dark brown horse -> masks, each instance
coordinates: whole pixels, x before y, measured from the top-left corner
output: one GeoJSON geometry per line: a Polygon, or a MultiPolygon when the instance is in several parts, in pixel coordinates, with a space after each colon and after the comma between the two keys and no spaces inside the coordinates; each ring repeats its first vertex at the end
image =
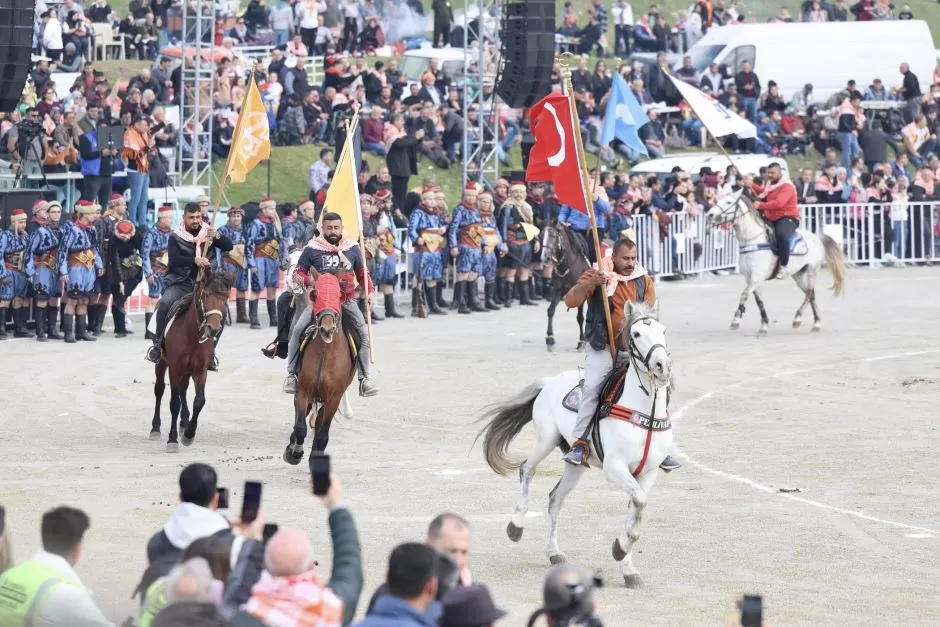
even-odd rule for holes
{"type": "Polygon", "coordinates": [[[155,407],[150,440],[160,439],[160,409],[165,387],[164,376],[168,369],[171,389],[170,409],[171,413],[171,427],[166,447],[168,453],[178,452],[178,442],[177,419],[183,432],[181,440],[184,446],[189,446],[194,439],[198,425],[198,417],[205,404],[205,390],[208,368],[214,345],[223,330],[228,299],[234,281],[230,274],[220,272],[206,276],[196,283],[193,293],[182,298],[168,313],[169,318],[176,317],[171,326],[166,330],[161,361],[155,367],[156,381],[154,385],[155,407]],[[191,420],[186,397],[190,381],[196,386],[191,420]]]}
{"type": "Polygon", "coordinates": [[[311,453],[325,451],[329,440],[329,429],[346,391],[356,375],[357,365],[342,325],[342,292],[338,278],[331,274],[320,274],[316,281],[316,300],[313,306],[312,323],[314,329],[303,352],[294,399],[295,421],[290,441],[282,457],[290,465],[298,465],[305,455],[303,446],[308,430],[307,418],[312,416],[316,405],[316,416],[312,426],[314,433],[314,442],[311,453]]]}
{"type": "MultiPolygon", "coordinates": [[[[553,318],[559,301],[563,300],[566,294],[577,282],[579,278],[589,267],[587,244],[582,238],[565,225],[557,221],[546,229],[545,248],[542,259],[550,259],[552,266],[552,274],[549,293],[548,322],[546,337],[546,345],[550,351],[555,344],[553,329],[553,318]]],[[[577,317],[579,332],[578,350],[584,347],[584,313],[583,306],[578,308],[577,317]]]]}

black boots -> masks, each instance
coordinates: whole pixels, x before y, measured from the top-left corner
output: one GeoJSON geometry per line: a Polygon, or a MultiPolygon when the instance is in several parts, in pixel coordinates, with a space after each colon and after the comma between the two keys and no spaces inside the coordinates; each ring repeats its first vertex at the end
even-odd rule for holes
{"type": "Polygon", "coordinates": [[[14,338],[29,338],[33,337],[33,333],[28,330],[27,324],[29,308],[27,307],[12,308],[14,327],[14,338]]]}
{"type": "Polygon", "coordinates": [[[46,331],[46,308],[35,308],[35,318],[36,338],[38,342],[47,342],[46,331]]]}
{"type": "Polygon", "coordinates": [[[503,304],[504,308],[511,308],[512,306],[513,292],[515,284],[515,281],[505,280],[503,284],[502,296],[503,304]]]}
{"type": "Polygon", "coordinates": [[[62,313],[62,323],[65,343],[74,343],[77,341],[74,333],[74,324],[75,314],[62,313]]]}
{"type": "Polygon", "coordinates": [[[269,317],[269,326],[277,328],[278,324],[276,308],[276,299],[266,299],[267,312],[269,317]]]}
{"type": "Polygon", "coordinates": [[[447,308],[448,304],[446,300],[443,295],[444,285],[443,278],[436,284],[434,294],[435,292],[436,301],[439,308],[447,308]]]}
{"type": "Polygon", "coordinates": [[[6,325],[8,308],[0,308],[0,340],[6,339],[7,337],[6,325]]]}
{"type": "MultiPolygon", "coordinates": [[[[374,308],[370,312],[370,319],[375,322],[378,321],[384,321],[385,317],[377,313],[374,308]]],[[[364,317],[366,317],[366,299],[359,299],[359,305],[364,317]]]]}
{"type": "MultiPolygon", "coordinates": [[[[427,304],[429,311],[432,315],[447,315],[447,312],[442,309],[437,298],[438,294],[440,294],[441,285],[439,282],[436,287],[424,286],[427,304]]],[[[444,306],[447,306],[445,301],[444,306]]]]}
{"type": "Polygon", "coordinates": [[[476,280],[464,282],[464,289],[468,307],[473,312],[483,312],[488,311],[479,303],[479,291],[478,282],[476,280]]]}
{"type": "Polygon", "coordinates": [[[248,304],[250,324],[250,328],[254,330],[261,329],[261,325],[258,316],[258,300],[249,300],[248,304]]]}
{"type": "Polygon", "coordinates": [[[522,305],[537,306],[537,303],[533,302],[531,296],[531,282],[528,280],[519,282],[520,292],[520,304],[522,305]]]}
{"type": "Polygon", "coordinates": [[[57,324],[59,309],[58,305],[54,306],[50,304],[45,308],[46,328],[46,334],[49,340],[61,340],[63,336],[59,334],[57,324]]]}
{"type": "Polygon", "coordinates": [[[496,291],[496,282],[487,282],[484,287],[484,296],[485,300],[484,305],[487,310],[498,310],[500,308],[494,299],[496,291]]]}
{"type": "Polygon", "coordinates": [[[238,297],[236,300],[236,323],[249,323],[249,320],[246,307],[246,299],[242,297],[238,297]]]}
{"type": "Polygon", "coordinates": [[[153,340],[153,334],[149,330],[150,323],[154,314],[148,311],[145,315],[145,329],[147,329],[144,336],[146,340],[153,340]]]}
{"type": "Polygon", "coordinates": [[[112,316],[114,323],[115,338],[123,338],[127,336],[128,332],[126,328],[126,313],[123,308],[116,304],[112,303],[111,310],[112,316]]]}
{"type": "Polygon", "coordinates": [[[417,287],[412,289],[411,301],[412,305],[411,316],[414,317],[427,317],[420,315],[421,311],[419,305],[420,297],[422,288],[417,287]]]}
{"type": "Polygon", "coordinates": [[[492,290],[493,294],[492,297],[492,301],[494,305],[499,306],[503,305],[502,292],[503,294],[503,287],[505,284],[505,280],[503,277],[497,276],[492,290]]]}
{"type": "Polygon", "coordinates": [[[86,317],[87,321],[87,327],[89,334],[96,337],[100,334],[107,311],[107,304],[95,304],[93,305],[88,305],[86,317]]]}
{"type": "Polygon", "coordinates": [[[75,340],[92,341],[97,341],[97,339],[89,326],[89,318],[87,314],[79,314],[75,313],[75,340]]]}
{"type": "Polygon", "coordinates": [[[403,318],[405,317],[397,312],[395,303],[394,298],[394,294],[385,294],[384,297],[385,314],[385,318],[403,318]]]}
{"type": "Polygon", "coordinates": [[[454,292],[453,301],[451,305],[451,309],[457,309],[459,314],[470,314],[471,311],[467,303],[467,296],[466,289],[468,286],[467,282],[461,281],[456,281],[454,288],[454,292]]]}

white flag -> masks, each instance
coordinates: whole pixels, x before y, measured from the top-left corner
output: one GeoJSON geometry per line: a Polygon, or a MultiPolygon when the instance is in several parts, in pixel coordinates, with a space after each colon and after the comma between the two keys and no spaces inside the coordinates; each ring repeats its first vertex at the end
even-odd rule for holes
{"type": "Polygon", "coordinates": [[[717,137],[721,137],[734,134],[743,139],[756,138],[757,130],[754,124],[738,114],[729,110],[715,99],[687,83],[669,75],[674,85],[710,133],[717,137]]]}

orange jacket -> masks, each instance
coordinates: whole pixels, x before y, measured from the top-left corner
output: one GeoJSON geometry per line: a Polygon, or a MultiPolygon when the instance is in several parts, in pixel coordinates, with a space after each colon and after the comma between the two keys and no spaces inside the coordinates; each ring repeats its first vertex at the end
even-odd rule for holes
{"type": "MultiPolygon", "coordinates": [[[[637,290],[636,281],[641,278],[645,283],[644,303],[650,306],[654,305],[656,301],[655,285],[649,275],[644,275],[636,279],[619,283],[610,299],[612,325],[615,334],[619,334],[621,327],[625,321],[625,307],[627,302],[637,303],[637,290]]],[[[565,298],[565,303],[568,308],[574,308],[582,306],[592,295],[597,288],[592,287],[589,282],[598,270],[592,268],[585,271],[578,280],[577,284],[568,291],[565,298]]],[[[618,342],[618,346],[622,347],[622,342],[618,342]]]]}
{"type": "MultiPolygon", "coordinates": [[[[798,206],[796,189],[792,182],[788,181],[782,185],[768,192],[766,199],[757,202],[757,208],[764,213],[767,220],[774,221],[786,217],[800,220],[800,212],[798,206]]],[[[756,195],[764,194],[764,187],[754,184],[751,188],[756,195]]]]}

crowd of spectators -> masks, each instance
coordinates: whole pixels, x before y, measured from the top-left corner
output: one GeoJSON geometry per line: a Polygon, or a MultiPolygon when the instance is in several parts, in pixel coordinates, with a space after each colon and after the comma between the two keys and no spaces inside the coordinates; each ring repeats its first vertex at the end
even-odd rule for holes
{"type": "MultiPolygon", "coordinates": [[[[227,495],[214,468],[193,462],[179,473],[179,504],[165,524],[151,536],[146,546],[147,562],[133,595],[138,604],[136,614],[123,622],[123,626],[156,627],[201,626],[334,627],[353,624],[359,609],[364,617],[354,624],[369,627],[493,627],[508,614],[494,603],[492,589],[474,580],[470,567],[472,530],[470,522],[455,513],[442,513],[430,522],[425,539],[397,544],[389,554],[384,582],[374,590],[368,603],[361,603],[365,585],[359,531],[337,478],[331,475],[329,489],[319,498],[325,509],[333,549],[315,546],[304,529],[268,524],[263,506],[252,520],[228,519],[221,513],[228,507],[227,495]],[[318,564],[327,555],[331,561],[330,573],[324,573],[318,564]]],[[[16,563],[10,524],[17,513],[0,510],[0,624],[103,627],[114,625],[82,582],[80,558],[100,549],[100,541],[88,536],[93,523],[84,511],[65,505],[45,512],[41,524],[41,548],[28,558],[16,563]]],[[[535,611],[552,625],[600,625],[592,593],[597,580],[576,565],[554,566],[545,577],[543,606],[535,611]]]]}

